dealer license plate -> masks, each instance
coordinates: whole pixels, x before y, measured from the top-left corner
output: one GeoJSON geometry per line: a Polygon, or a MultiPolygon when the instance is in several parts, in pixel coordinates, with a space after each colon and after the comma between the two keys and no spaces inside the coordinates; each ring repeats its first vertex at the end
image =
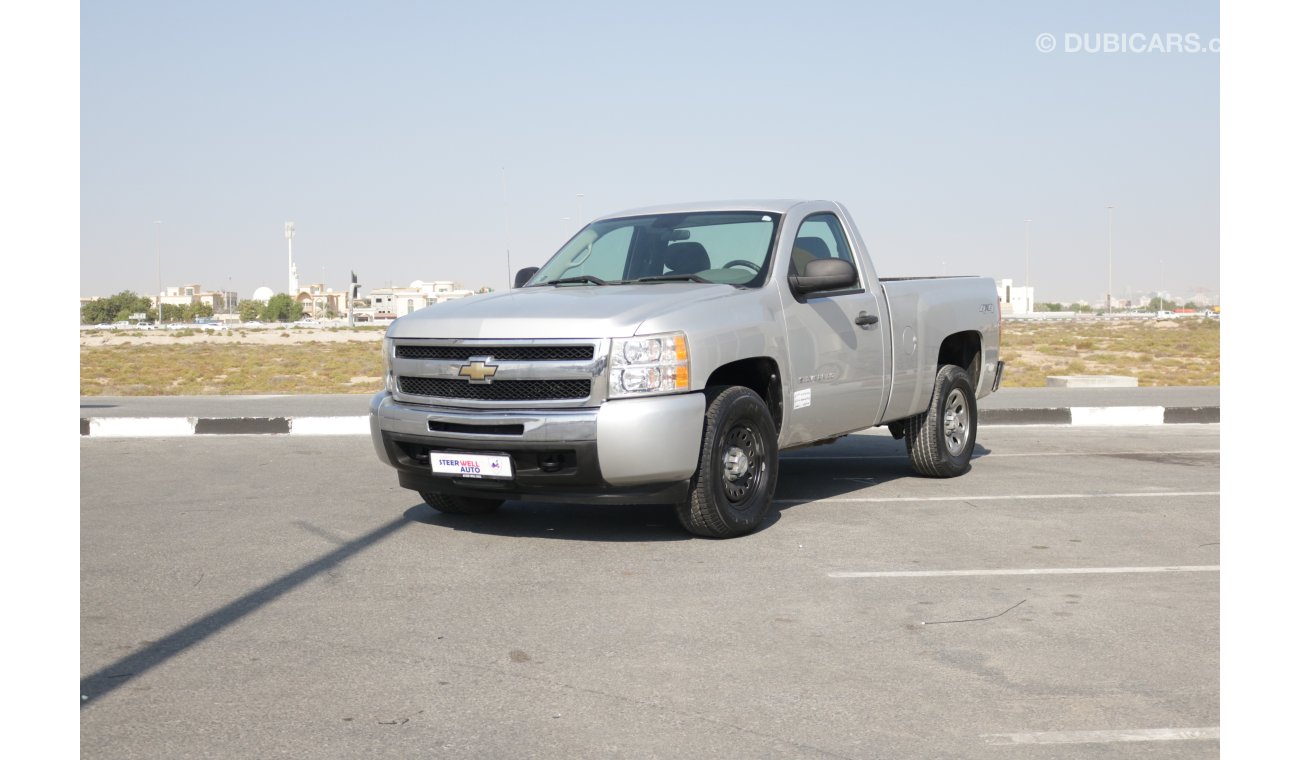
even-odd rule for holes
{"type": "Polygon", "coordinates": [[[432,471],[436,474],[468,478],[512,478],[513,474],[510,456],[492,455],[430,452],[432,471]]]}

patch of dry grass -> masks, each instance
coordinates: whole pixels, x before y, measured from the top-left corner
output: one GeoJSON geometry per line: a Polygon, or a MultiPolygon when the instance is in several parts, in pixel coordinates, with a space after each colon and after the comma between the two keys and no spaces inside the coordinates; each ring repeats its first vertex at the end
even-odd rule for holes
{"type": "MultiPolygon", "coordinates": [[[[241,339],[240,334],[213,336],[198,334],[119,333],[111,335],[83,335],[81,351],[81,395],[154,395],[370,393],[382,387],[382,363],[379,340],[383,331],[353,332],[320,331],[301,333],[295,329],[292,335],[266,331],[241,339]]],[[[1219,385],[1219,325],[1216,319],[1181,319],[1173,321],[1115,321],[1003,322],[1004,387],[1042,387],[1048,374],[1100,374],[1137,376],[1141,386],[1219,385]]]]}
{"type": "Polygon", "coordinates": [[[178,345],[137,345],[83,346],[81,350],[81,394],[85,396],[291,394],[370,393],[382,388],[382,359],[378,340],[331,342],[299,342],[276,345],[240,343],[194,343],[178,345]]]}
{"type": "Polygon", "coordinates": [[[1008,321],[1003,322],[1003,359],[1006,363],[1002,387],[1043,387],[1048,375],[1079,374],[1136,376],[1140,386],[1213,386],[1219,384],[1220,356],[1218,319],[1184,318],[1170,321],[1129,320],[1101,321],[1066,320],[1046,322],[1008,321]]]}

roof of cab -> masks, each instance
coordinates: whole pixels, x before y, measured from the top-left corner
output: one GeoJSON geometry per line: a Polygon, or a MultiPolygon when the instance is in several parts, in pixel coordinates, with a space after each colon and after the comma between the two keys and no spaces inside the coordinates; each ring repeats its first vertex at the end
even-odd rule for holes
{"type": "Polygon", "coordinates": [[[660,205],[636,208],[603,215],[592,221],[658,214],[691,213],[719,211],[755,211],[784,214],[797,205],[810,201],[797,199],[768,199],[766,200],[736,200],[681,203],[660,205]]]}

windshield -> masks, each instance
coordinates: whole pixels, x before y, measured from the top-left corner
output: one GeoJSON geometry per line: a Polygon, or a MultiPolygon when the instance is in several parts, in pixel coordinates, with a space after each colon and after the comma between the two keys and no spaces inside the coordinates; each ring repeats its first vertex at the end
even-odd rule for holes
{"type": "Polygon", "coordinates": [[[536,286],[566,282],[593,284],[625,284],[631,282],[684,281],[729,284],[740,287],[754,287],[762,284],[768,272],[779,215],[766,212],[731,211],[650,215],[598,221],[584,228],[532,277],[527,286],[536,286]]]}

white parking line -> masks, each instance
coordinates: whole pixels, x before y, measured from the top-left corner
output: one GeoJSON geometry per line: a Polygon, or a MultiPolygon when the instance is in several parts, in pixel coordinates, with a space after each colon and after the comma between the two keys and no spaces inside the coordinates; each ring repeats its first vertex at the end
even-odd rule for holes
{"type": "Polygon", "coordinates": [[[1040,732],[997,734],[986,734],[980,736],[989,744],[1002,745],[1098,743],[1201,740],[1220,740],[1220,731],[1218,727],[1192,728],[1126,729],[1116,730],[1040,732]]]}
{"type": "MultiPolygon", "coordinates": [[[[1038,452],[992,453],[977,456],[972,459],[1020,457],[1056,457],[1060,456],[1083,457],[1095,456],[1172,455],[1207,454],[1220,454],[1220,449],[1197,449],[1198,450],[1122,451],[1110,451],[1094,452],[1082,451],[1060,452],[1038,452]]],[[[859,456],[847,455],[819,456],[784,456],[781,461],[864,460],[896,459],[908,460],[907,454],[897,454],[895,455],[863,455],[859,456]]]]}
{"type": "Polygon", "coordinates": [[[776,503],[859,503],[935,502],[997,501],[1012,500],[1106,499],[1111,498],[1160,497],[1187,497],[1220,496],[1220,491],[1190,491],[1188,492],[1136,492],[1102,493],[1037,494],[984,495],[962,496],[908,497],[851,497],[843,498],[835,497],[804,499],[776,499],[776,503]]]}
{"type": "Polygon", "coordinates": [[[831,572],[826,575],[831,578],[903,578],[926,577],[980,576],[1037,575],[1090,574],[1168,573],[1173,572],[1218,572],[1221,566],[1178,566],[1122,567],[1061,568],[988,569],[966,570],[881,571],[867,572],[831,572]]]}

